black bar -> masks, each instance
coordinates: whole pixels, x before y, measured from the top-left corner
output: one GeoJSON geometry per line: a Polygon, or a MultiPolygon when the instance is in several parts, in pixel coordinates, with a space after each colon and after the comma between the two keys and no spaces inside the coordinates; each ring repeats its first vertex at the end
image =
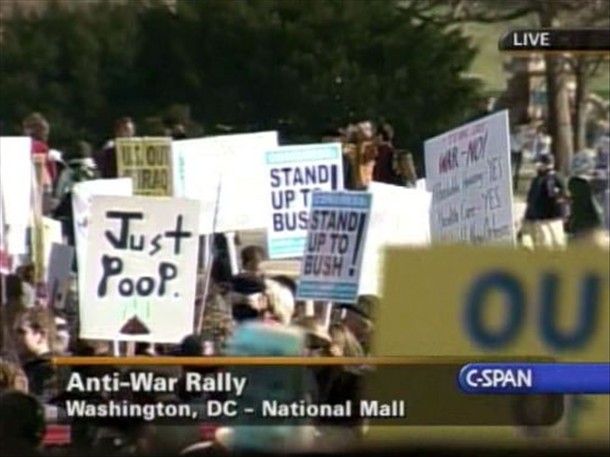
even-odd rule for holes
{"type": "Polygon", "coordinates": [[[502,36],[499,41],[499,51],[527,51],[542,52],[549,51],[572,52],[577,51],[610,52],[610,29],[519,29],[509,31],[502,36]]]}

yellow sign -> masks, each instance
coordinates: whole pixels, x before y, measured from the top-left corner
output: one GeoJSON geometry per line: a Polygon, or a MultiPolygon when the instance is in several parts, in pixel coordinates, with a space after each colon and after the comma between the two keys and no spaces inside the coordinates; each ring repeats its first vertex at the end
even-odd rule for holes
{"type": "MultiPolygon", "coordinates": [[[[534,252],[496,248],[478,248],[463,246],[447,246],[424,250],[394,248],[387,251],[385,268],[384,299],[378,312],[373,348],[375,356],[548,356],[564,362],[610,362],[610,313],[609,293],[610,273],[608,253],[596,248],[571,249],[565,252],[534,252]]],[[[564,419],[555,426],[538,430],[519,429],[512,427],[413,427],[373,428],[369,435],[374,440],[443,441],[490,441],[494,444],[554,440],[560,439],[569,444],[609,444],[610,401],[608,396],[570,396],[566,398],[564,419]]]]}
{"type": "Polygon", "coordinates": [[[35,267],[35,280],[38,285],[44,281],[44,236],[43,213],[43,205],[46,183],[45,157],[37,155],[33,157],[34,173],[32,184],[32,213],[33,219],[32,242],[32,257],[35,267]]]}
{"type": "Polygon", "coordinates": [[[171,138],[118,138],[116,142],[118,177],[132,177],[133,183],[134,195],[145,196],[173,196],[173,180],[172,169],[171,138]]]}

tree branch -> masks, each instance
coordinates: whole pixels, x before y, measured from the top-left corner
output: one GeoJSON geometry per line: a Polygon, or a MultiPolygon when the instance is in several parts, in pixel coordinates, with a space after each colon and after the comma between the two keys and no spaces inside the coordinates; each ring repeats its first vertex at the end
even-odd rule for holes
{"type": "Polygon", "coordinates": [[[470,22],[493,23],[509,21],[523,17],[535,12],[536,12],[536,8],[533,6],[526,6],[524,7],[518,8],[511,11],[490,13],[481,11],[472,11],[465,8],[461,17],[454,18],[463,22],[470,22]]]}
{"type": "Polygon", "coordinates": [[[604,58],[600,56],[595,58],[593,59],[595,60],[590,60],[589,63],[588,67],[586,71],[588,76],[591,77],[597,74],[604,59],[604,58]]]}
{"type": "Polygon", "coordinates": [[[588,7],[592,6],[590,2],[579,0],[553,0],[554,6],[557,10],[574,11],[581,10],[588,7]]]}
{"type": "Polygon", "coordinates": [[[410,1],[402,1],[397,4],[398,9],[408,17],[418,20],[423,23],[429,24],[433,24],[441,26],[446,26],[454,22],[455,22],[449,13],[439,14],[438,10],[434,11],[438,2],[434,0],[424,0],[416,1],[412,0],[410,1]]]}
{"type": "Polygon", "coordinates": [[[565,61],[569,66],[571,71],[576,73],[580,64],[580,61],[578,57],[565,57],[565,61]]]}

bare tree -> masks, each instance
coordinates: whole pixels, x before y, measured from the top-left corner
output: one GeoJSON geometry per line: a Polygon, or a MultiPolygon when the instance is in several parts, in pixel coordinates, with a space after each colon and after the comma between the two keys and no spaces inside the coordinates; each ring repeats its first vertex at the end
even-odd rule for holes
{"type": "MultiPolygon", "coordinates": [[[[588,145],[586,139],[588,115],[587,107],[590,90],[590,83],[593,77],[597,75],[605,59],[604,56],[576,53],[565,57],[567,63],[575,78],[574,106],[572,120],[574,139],[574,151],[580,151],[588,145]]],[[[585,8],[571,12],[569,19],[565,19],[571,25],[585,27],[608,27],[610,23],[610,2],[606,0],[591,0],[585,8]]]]}
{"type": "Polygon", "coordinates": [[[587,139],[586,135],[587,131],[588,111],[588,105],[591,79],[596,75],[605,59],[601,56],[590,56],[582,54],[577,54],[566,59],[567,62],[575,76],[575,90],[572,115],[574,150],[577,151],[587,147],[587,139]]]}
{"type": "MultiPolygon", "coordinates": [[[[537,19],[539,27],[556,28],[560,26],[596,25],[601,17],[608,17],[608,0],[511,0],[510,2],[501,0],[405,0],[398,3],[405,8],[416,8],[422,20],[432,20],[457,23],[463,22],[498,23],[531,16],[537,19]]],[[[562,171],[567,171],[574,148],[584,144],[586,117],[585,111],[588,83],[599,67],[598,61],[582,56],[574,57],[555,54],[545,54],[546,69],[545,76],[547,88],[548,130],[553,139],[553,152],[562,171]],[[569,100],[568,85],[568,77],[571,70],[576,76],[576,114],[572,120],[569,100]]]]}

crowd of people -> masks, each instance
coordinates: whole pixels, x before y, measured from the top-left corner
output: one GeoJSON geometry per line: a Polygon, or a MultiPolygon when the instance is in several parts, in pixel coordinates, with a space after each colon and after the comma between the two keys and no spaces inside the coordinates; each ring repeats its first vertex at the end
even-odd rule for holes
{"type": "MultiPolygon", "coordinates": [[[[0,452],[13,450],[15,455],[36,455],[44,439],[45,423],[54,423],[61,414],[70,369],[53,365],[51,358],[60,355],[101,356],[114,354],[112,342],[84,340],[78,338],[78,321],[70,322],[70,309],[77,304],[69,303],[63,312],[40,306],[28,306],[25,291],[34,286],[21,270],[7,278],[6,303],[2,319],[5,340],[17,343],[5,349],[0,365],[0,441],[3,445],[0,452]]],[[[305,356],[363,356],[367,354],[373,325],[370,314],[377,301],[375,296],[361,296],[357,305],[338,305],[329,327],[322,325],[314,310],[306,308],[312,304],[297,303],[295,299],[296,286],[291,278],[284,276],[267,277],[261,267],[265,253],[259,246],[246,246],[241,253],[242,271],[225,282],[213,280],[203,311],[199,302],[197,309],[203,313],[202,325],[195,334],[186,336],[178,346],[137,343],[132,354],[142,356],[198,356],[222,354],[234,331],[245,323],[262,322],[270,326],[299,328],[306,337],[305,356]]],[[[200,424],[176,427],[154,426],[135,419],[127,423],[122,420],[101,423],[73,424],[70,428],[70,441],[59,450],[117,455],[128,453],[150,455],[151,450],[175,453],[194,445],[193,452],[214,442],[214,436],[209,435],[211,424],[207,424],[207,433],[202,436],[200,424]]],[[[315,369],[311,394],[321,403],[342,403],[347,399],[356,399],[359,394],[360,369],[334,367],[315,369]]],[[[317,423],[317,436],[329,445],[328,434],[357,440],[364,424],[347,420],[343,422],[328,420],[317,423]]],[[[203,398],[178,390],[173,401],[196,402],[203,398]]],[[[109,367],[74,367],[84,373],[94,374],[109,367]]],[[[182,371],[198,369],[193,367],[178,367],[171,374],[179,377],[182,371]]],[[[211,374],[213,367],[204,369],[211,374]]]]}
{"type": "MultiPolygon", "coordinates": [[[[261,246],[244,246],[241,250],[241,271],[235,276],[231,269],[225,238],[219,234],[216,238],[209,284],[205,284],[207,276],[200,274],[195,306],[198,326],[177,346],[139,343],[133,348],[133,355],[150,356],[157,355],[200,356],[223,353],[235,330],[247,322],[262,322],[268,325],[299,328],[306,336],[306,356],[362,356],[368,354],[373,326],[372,314],[379,301],[376,296],[362,296],[356,305],[336,304],[330,321],[323,325],[312,304],[297,302],[295,279],[288,276],[268,276],[262,268],[266,252],[261,246]]],[[[49,309],[39,296],[34,267],[26,262],[2,282],[0,325],[0,453],[12,451],[12,455],[39,455],[45,436],[45,426],[61,416],[64,383],[69,373],[52,363],[52,356],[69,354],[84,356],[117,355],[111,342],[78,339],[78,294],[73,291],[62,310],[49,309]]],[[[587,150],[575,156],[571,175],[566,185],[554,171],[553,158],[540,130],[536,150],[537,175],[532,182],[527,198],[527,208],[521,234],[532,238],[534,245],[563,246],[565,242],[564,229],[577,240],[603,228],[604,221],[594,177],[596,166],[594,154],[587,150]]],[[[44,214],[62,222],[66,243],[75,246],[71,198],[74,184],[87,180],[117,177],[117,159],[114,139],[97,151],[85,142],[78,142],[63,154],[49,147],[50,126],[45,117],[35,112],[23,122],[24,134],[32,138],[32,154],[43,161],[44,214]]],[[[345,189],[365,190],[372,181],[415,188],[418,175],[412,153],[394,147],[394,131],[384,120],[376,127],[368,120],[325,132],[321,140],[325,142],[340,142],[343,146],[345,189]]],[[[172,428],[156,427],[142,421],[71,425],[69,445],[61,451],[99,452],[117,455],[188,451],[194,454],[218,445],[221,440],[187,427],[172,428]]],[[[313,392],[321,403],[340,403],[360,395],[361,370],[347,367],[327,367],[314,369],[315,388],[313,392]]],[[[349,441],[364,433],[365,424],[360,421],[321,421],[313,425],[324,443],[349,441]]],[[[136,137],[136,127],[132,119],[124,116],[115,125],[114,138],[136,137]]],[[[174,122],[164,133],[176,139],[185,139],[184,126],[174,122]]],[[[183,402],[194,401],[187,393],[177,391],[175,400],[183,402]]],[[[182,366],[182,372],[194,369],[182,366]]],[[[78,273],[75,264],[74,279],[78,273]]]]}
{"type": "MultiPolygon", "coordinates": [[[[241,250],[241,273],[232,275],[224,236],[217,235],[209,283],[205,288],[205,274],[199,276],[196,307],[199,326],[177,346],[139,343],[132,348],[134,356],[197,356],[221,354],[236,329],[246,322],[258,321],[269,325],[299,328],[306,336],[306,356],[361,356],[367,354],[372,330],[371,310],[378,298],[364,295],[357,305],[337,305],[329,325],[322,325],[320,314],[313,304],[296,302],[296,282],[289,276],[267,276],[261,267],[265,259],[265,250],[259,246],[244,246],[241,250]]],[[[71,370],[53,365],[52,357],[67,354],[83,356],[117,355],[111,342],[78,339],[78,295],[74,290],[62,309],[49,309],[39,295],[34,266],[26,262],[3,280],[0,334],[1,350],[0,369],[0,440],[3,452],[13,451],[13,455],[37,455],[44,443],[46,424],[56,422],[62,414],[63,388],[71,370]]],[[[43,161],[44,214],[62,222],[66,244],[75,246],[71,194],[76,183],[88,180],[117,177],[117,162],[114,141],[109,141],[96,153],[88,143],[78,142],[63,154],[48,147],[50,127],[43,115],[34,112],[23,122],[24,134],[32,138],[33,154],[43,161]]],[[[383,124],[375,136],[370,122],[364,122],[324,136],[324,141],[339,141],[345,144],[346,188],[365,188],[372,178],[395,184],[413,185],[416,178],[412,158],[408,153],[395,150],[392,144],[393,132],[389,125],[383,124]]],[[[74,450],[116,453],[150,453],[151,446],[157,451],[178,452],[201,441],[201,434],[188,427],[173,428],[169,435],[163,427],[154,430],[146,423],[137,421],[127,426],[122,420],[112,423],[79,425],[75,422],[70,428],[69,446],[62,446],[62,451],[74,450]]],[[[317,370],[314,377],[317,397],[324,403],[340,402],[358,394],[359,370],[333,368],[317,370]]],[[[320,423],[317,430],[344,429],[347,436],[357,437],[362,425],[348,421],[344,423],[320,423]]],[[[128,117],[117,120],[114,138],[134,137],[136,133],[134,122],[128,117]]],[[[166,133],[174,138],[184,138],[184,130],[178,125],[166,133]]],[[[193,401],[184,392],[176,392],[177,401],[193,401]]],[[[74,285],[79,270],[75,264],[74,285]]],[[[205,435],[205,443],[215,440],[205,435]]]]}
{"type": "MultiPolygon", "coordinates": [[[[526,199],[527,205],[520,235],[529,239],[530,246],[539,247],[564,248],[569,242],[592,241],[607,244],[608,216],[608,128],[595,139],[592,147],[580,151],[572,157],[568,176],[564,178],[557,172],[555,158],[551,152],[550,144],[551,140],[541,127],[533,137],[530,157],[535,166],[535,175],[530,184],[526,199]]],[[[513,148],[513,163],[517,162],[520,168],[525,144],[515,139],[512,144],[513,148]],[[515,154],[516,149],[521,152],[515,154]]],[[[516,177],[515,188],[518,181],[516,177]]]]}

